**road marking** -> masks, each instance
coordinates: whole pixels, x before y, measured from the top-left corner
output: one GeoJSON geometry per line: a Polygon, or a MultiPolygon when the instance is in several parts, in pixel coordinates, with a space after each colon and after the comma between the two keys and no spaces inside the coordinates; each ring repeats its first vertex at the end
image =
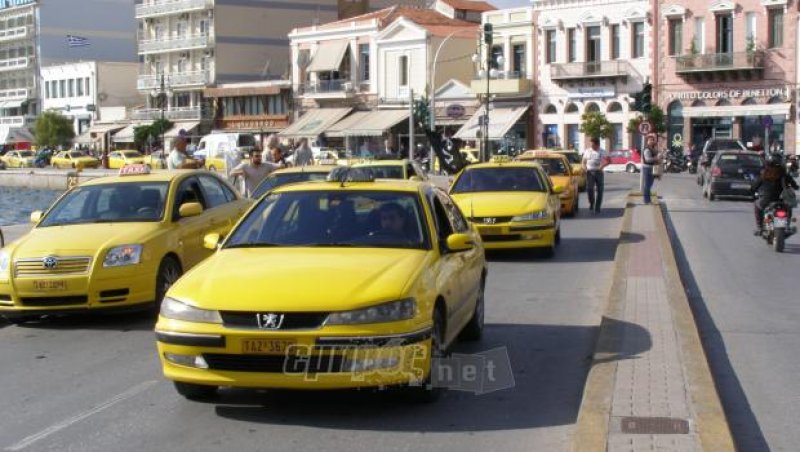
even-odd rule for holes
{"type": "Polygon", "coordinates": [[[86,411],[84,411],[25,438],[15,444],[5,448],[6,451],[18,451],[23,449],[64,429],[117,404],[133,397],[140,393],[157,382],[156,380],[150,380],[141,383],[124,392],[119,394],[108,400],[86,411]]]}

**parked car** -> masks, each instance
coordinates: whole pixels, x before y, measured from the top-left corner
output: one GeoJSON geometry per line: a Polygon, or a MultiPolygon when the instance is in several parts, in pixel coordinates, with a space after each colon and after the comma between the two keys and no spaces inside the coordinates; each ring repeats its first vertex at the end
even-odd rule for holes
{"type": "Polygon", "coordinates": [[[5,163],[8,168],[29,168],[34,166],[35,155],[33,151],[29,150],[11,150],[1,157],[0,158],[5,163]]]}
{"type": "Polygon", "coordinates": [[[722,151],[749,151],[740,140],[725,138],[712,138],[705,142],[699,161],[697,181],[698,185],[705,186],[707,176],[710,170],[710,166],[717,152],[722,151]]]}
{"type": "Polygon", "coordinates": [[[721,151],[716,153],[714,159],[711,164],[703,188],[703,195],[712,202],[719,196],[732,196],[753,198],[752,185],[765,165],[763,159],[759,154],[749,151],[721,151]]]}
{"type": "Polygon", "coordinates": [[[630,173],[636,173],[641,171],[642,165],[641,154],[639,150],[635,149],[630,149],[628,150],[621,150],[611,151],[609,154],[610,164],[604,168],[604,171],[609,172],[619,172],[624,171],[630,173]]]}

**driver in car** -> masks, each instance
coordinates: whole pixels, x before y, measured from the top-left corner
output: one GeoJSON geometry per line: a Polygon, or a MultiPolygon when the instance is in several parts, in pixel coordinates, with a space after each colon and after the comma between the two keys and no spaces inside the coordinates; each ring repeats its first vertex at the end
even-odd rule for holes
{"type": "Polygon", "coordinates": [[[379,210],[380,214],[380,219],[381,229],[379,233],[394,236],[406,238],[406,233],[405,229],[406,225],[406,216],[405,209],[397,203],[389,202],[381,206],[379,210]]]}

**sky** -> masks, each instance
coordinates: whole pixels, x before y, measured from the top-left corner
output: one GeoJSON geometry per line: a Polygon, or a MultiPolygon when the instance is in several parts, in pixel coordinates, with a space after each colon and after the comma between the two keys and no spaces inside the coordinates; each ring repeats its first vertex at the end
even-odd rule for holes
{"type": "Polygon", "coordinates": [[[500,9],[519,6],[527,6],[531,5],[530,0],[486,0],[491,4],[495,6],[500,9]]]}

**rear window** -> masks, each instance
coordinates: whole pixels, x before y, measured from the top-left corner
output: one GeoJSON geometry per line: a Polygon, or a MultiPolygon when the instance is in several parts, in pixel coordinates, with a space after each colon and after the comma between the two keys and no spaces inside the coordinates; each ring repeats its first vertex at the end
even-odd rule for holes
{"type": "Polygon", "coordinates": [[[742,154],[721,154],[717,161],[717,165],[723,168],[744,167],[761,167],[763,163],[760,157],[756,155],[742,154]]]}
{"type": "Polygon", "coordinates": [[[714,152],[728,150],[745,150],[744,146],[737,140],[716,139],[714,140],[710,140],[706,148],[706,152],[714,152]]]}

